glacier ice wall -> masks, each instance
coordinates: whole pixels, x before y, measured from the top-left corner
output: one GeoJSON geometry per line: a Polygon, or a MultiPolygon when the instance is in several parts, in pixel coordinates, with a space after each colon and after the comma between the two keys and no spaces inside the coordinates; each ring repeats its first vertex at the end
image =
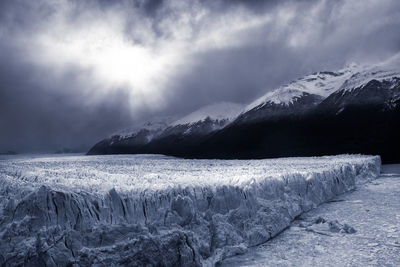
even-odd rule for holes
{"type": "Polygon", "coordinates": [[[258,245],[265,242],[285,229],[295,217],[340,194],[354,188],[357,184],[376,177],[379,173],[381,162],[378,156],[357,156],[347,156],[325,157],[325,168],[320,168],[286,172],[283,168],[280,174],[252,177],[251,170],[246,170],[248,177],[239,183],[223,185],[208,184],[204,182],[191,185],[167,187],[159,190],[133,190],[127,191],[112,189],[104,193],[62,189],[56,183],[31,186],[42,176],[33,173],[22,175],[10,167],[16,162],[9,162],[0,172],[0,265],[55,266],[81,265],[114,266],[202,266],[213,265],[227,257],[244,252],[247,247],[258,245]],[[18,183],[18,179],[25,182],[18,183]]]}

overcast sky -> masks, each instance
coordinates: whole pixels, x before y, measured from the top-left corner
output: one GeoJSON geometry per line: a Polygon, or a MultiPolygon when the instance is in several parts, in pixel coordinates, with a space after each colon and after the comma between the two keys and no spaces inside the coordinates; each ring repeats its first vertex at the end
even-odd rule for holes
{"type": "Polygon", "coordinates": [[[0,5],[0,151],[13,150],[19,152],[51,152],[64,147],[85,149],[111,133],[140,121],[161,115],[178,115],[190,112],[204,105],[225,101],[247,103],[279,85],[315,71],[337,69],[350,62],[371,63],[383,60],[400,51],[400,0],[301,1],[209,0],[188,1],[136,0],[127,1],[95,0],[84,1],[34,0],[1,0],[0,5]]]}

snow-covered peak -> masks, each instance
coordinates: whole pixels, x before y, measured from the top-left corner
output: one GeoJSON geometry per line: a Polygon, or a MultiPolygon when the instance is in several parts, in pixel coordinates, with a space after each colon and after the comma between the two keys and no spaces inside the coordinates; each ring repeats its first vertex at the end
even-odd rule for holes
{"type": "Polygon", "coordinates": [[[110,136],[119,136],[123,138],[125,138],[134,135],[140,131],[145,130],[152,132],[160,131],[166,128],[170,123],[176,119],[175,117],[167,116],[164,116],[160,117],[156,117],[151,119],[151,120],[143,122],[128,128],[124,129],[113,134],[110,136]]]}
{"type": "Polygon", "coordinates": [[[381,63],[371,66],[367,66],[363,68],[353,75],[343,83],[339,90],[352,90],[366,84],[367,83],[372,80],[376,80],[380,81],[393,79],[395,77],[400,77],[400,53],[396,55],[381,63]]]}
{"type": "Polygon", "coordinates": [[[208,118],[212,120],[216,120],[221,121],[223,120],[230,121],[238,116],[243,109],[243,105],[242,104],[226,102],[222,102],[203,107],[176,121],[171,124],[171,126],[193,124],[202,121],[208,118]]]}
{"type": "Polygon", "coordinates": [[[268,103],[287,105],[293,102],[296,98],[300,97],[305,93],[317,95],[324,97],[326,97],[335,91],[339,89],[342,84],[355,73],[359,72],[361,67],[355,64],[349,64],[344,68],[336,72],[324,71],[311,74],[285,85],[267,93],[247,106],[244,111],[247,111],[259,106],[263,106],[268,103]]]}
{"type": "Polygon", "coordinates": [[[276,90],[269,92],[249,105],[247,109],[249,110],[255,107],[263,104],[268,102],[278,104],[287,104],[293,101],[294,98],[299,97],[303,94],[303,91],[287,86],[283,86],[276,90]]]}

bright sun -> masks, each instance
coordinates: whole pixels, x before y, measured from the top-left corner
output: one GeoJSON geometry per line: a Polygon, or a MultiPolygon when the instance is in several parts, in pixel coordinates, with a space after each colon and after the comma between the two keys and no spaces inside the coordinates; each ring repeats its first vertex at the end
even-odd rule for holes
{"type": "Polygon", "coordinates": [[[140,96],[142,102],[144,97],[150,103],[161,99],[161,88],[168,74],[169,67],[176,59],[176,54],[167,49],[160,47],[139,45],[127,39],[116,24],[97,23],[94,25],[90,25],[74,31],[62,31],[62,35],[54,32],[50,33],[46,32],[38,36],[37,40],[42,52],[40,54],[40,60],[53,65],[63,67],[69,64],[75,64],[85,69],[89,69],[93,79],[97,84],[101,84],[102,89],[106,91],[123,88],[128,89],[131,97],[131,104],[135,104],[140,96]]]}

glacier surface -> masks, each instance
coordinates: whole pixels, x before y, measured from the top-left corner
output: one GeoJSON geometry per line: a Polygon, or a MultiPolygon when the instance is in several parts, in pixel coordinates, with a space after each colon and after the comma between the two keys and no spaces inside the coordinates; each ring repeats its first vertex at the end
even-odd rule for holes
{"type": "Polygon", "coordinates": [[[0,160],[0,265],[57,266],[79,265],[112,266],[206,266],[213,265],[228,257],[245,252],[248,247],[255,246],[265,242],[285,229],[294,218],[341,193],[353,189],[357,184],[376,177],[379,173],[381,162],[379,156],[347,155],[305,158],[290,158],[259,160],[188,160],[156,155],[112,155],[106,156],[30,157],[6,157],[0,160]]]}

